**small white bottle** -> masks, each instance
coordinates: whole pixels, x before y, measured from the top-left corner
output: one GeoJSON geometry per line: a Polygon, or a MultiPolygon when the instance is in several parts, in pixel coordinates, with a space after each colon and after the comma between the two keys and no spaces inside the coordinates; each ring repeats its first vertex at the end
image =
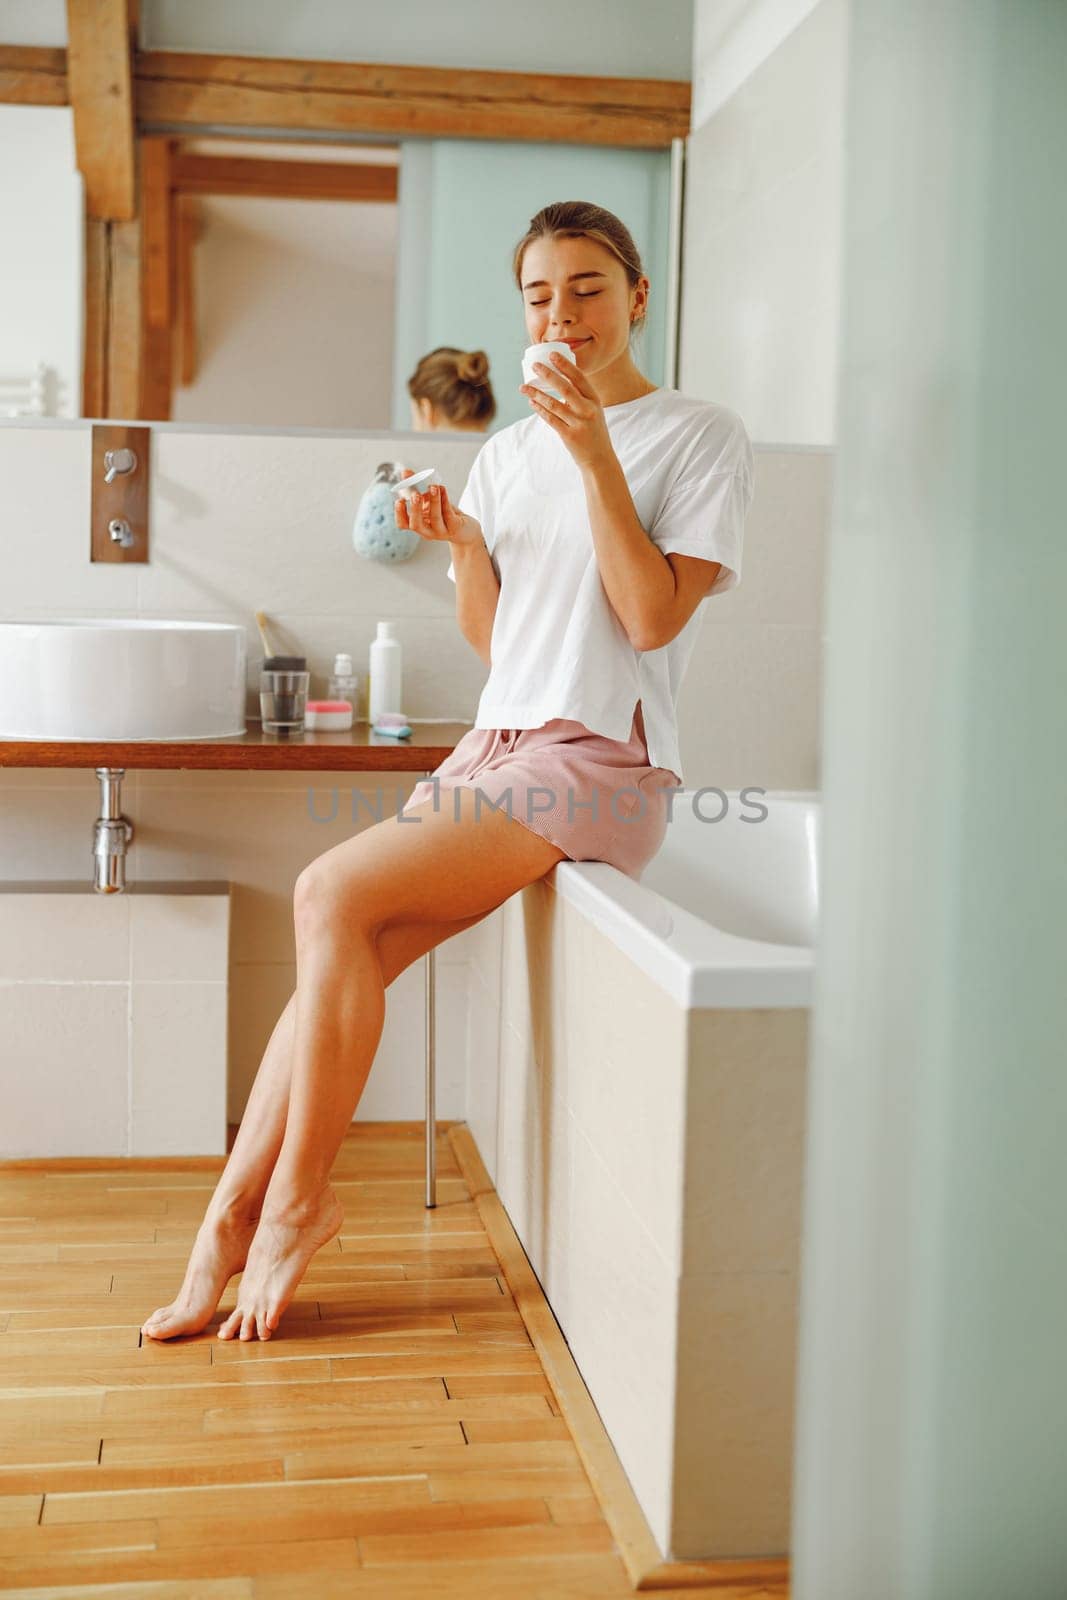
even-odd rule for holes
{"type": "Polygon", "coordinates": [[[402,712],[402,645],[394,633],[394,624],[381,620],[377,624],[377,635],[370,645],[369,659],[368,714],[371,724],[381,712],[402,712]]]}
{"type": "Polygon", "coordinates": [[[346,702],[350,705],[354,719],[358,709],[358,678],[353,671],[352,656],[347,653],[336,653],[332,673],[329,678],[326,698],[331,701],[346,702]]]}

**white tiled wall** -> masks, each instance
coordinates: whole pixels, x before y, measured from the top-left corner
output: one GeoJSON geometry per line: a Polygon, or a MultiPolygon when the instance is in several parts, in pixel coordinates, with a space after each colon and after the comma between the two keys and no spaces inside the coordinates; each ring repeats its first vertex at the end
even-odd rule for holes
{"type": "Polygon", "coordinates": [[[849,16],[848,0],[695,0],[692,124],[687,150],[679,388],[726,401],[743,417],[753,438],[781,445],[831,447],[837,439],[836,394],[839,341],[845,98],[849,16]]]}
{"type": "Polygon", "coordinates": [[[230,904],[227,884],[156,884],[152,893],[134,885],[127,893],[99,895],[83,883],[0,883],[0,1157],[217,1155],[226,1153],[226,1061],[230,904]]]}

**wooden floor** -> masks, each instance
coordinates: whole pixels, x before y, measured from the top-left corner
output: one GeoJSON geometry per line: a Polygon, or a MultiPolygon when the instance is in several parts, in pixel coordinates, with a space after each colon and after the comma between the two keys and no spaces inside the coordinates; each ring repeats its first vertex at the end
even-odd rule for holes
{"type": "Polygon", "coordinates": [[[785,1562],[662,1564],[557,1325],[463,1124],[438,1123],[437,1208],[426,1209],[422,1124],[354,1124],[331,1177],[347,1212],[341,1233],[317,1254],[271,1341],[220,1342],[215,1331],[236,1302],[236,1277],[204,1332],[164,1344],[141,1338],[139,1325],[150,1311],[173,1298],[222,1161],[65,1161],[0,1163],[0,1589],[20,1595],[295,1600],[359,1596],[480,1600],[621,1600],[640,1586],[664,1596],[710,1592],[724,1600],[788,1595],[785,1562]]]}

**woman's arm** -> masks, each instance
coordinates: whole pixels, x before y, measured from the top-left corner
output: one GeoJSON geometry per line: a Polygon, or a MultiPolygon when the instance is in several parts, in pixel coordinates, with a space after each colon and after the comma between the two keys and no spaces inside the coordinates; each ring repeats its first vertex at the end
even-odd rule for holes
{"type": "Polygon", "coordinates": [[[500,591],[500,583],[484,540],[481,536],[477,541],[451,544],[452,559],[457,591],[457,619],[460,630],[487,665],[491,665],[490,642],[500,591]]]}
{"type": "Polygon", "coordinates": [[[635,649],[643,652],[657,647],[663,619],[674,602],[676,590],[675,572],[663,553],[657,548],[639,520],[621,463],[613,452],[581,468],[598,567],[607,598],[635,649]]]}
{"type": "MultiPolygon", "coordinates": [[[[445,486],[435,484],[427,491],[412,494],[410,506],[404,497],[398,497],[396,512],[397,526],[419,533],[425,539],[449,542],[457,591],[457,619],[460,630],[487,665],[491,665],[490,641],[500,590],[500,585],[478,520],[452,505],[445,486]]],[[[410,468],[402,476],[412,476],[410,468]]]]}
{"type": "Polygon", "coordinates": [[[613,447],[602,405],[585,372],[558,352],[551,352],[548,363],[535,363],[535,369],[562,382],[563,394],[550,394],[531,385],[522,386],[536,412],[558,433],[581,473],[600,578],[609,603],[635,650],[642,652],[654,649],[665,617],[677,591],[674,571],[641,524],[621,463],[613,447]]]}

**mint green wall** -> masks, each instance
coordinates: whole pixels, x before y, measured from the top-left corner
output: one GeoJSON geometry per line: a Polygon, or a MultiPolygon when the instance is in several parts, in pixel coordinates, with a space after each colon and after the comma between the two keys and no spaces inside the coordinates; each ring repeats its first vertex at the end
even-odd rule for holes
{"type": "Polygon", "coordinates": [[[631,230],[651,284],[646,328],[633,343],[636,363],[654,384],[663,382],[666,324],[670,154],[665,151],[471,140],[407,141],[401,146],[393,422],[396,427],[411,427],[406,382],[421,355],[440,344],[487,350],[497,411],[492,431],[532,413],[521,393],[521,354],[527,343],[521,296],[511,272],[511,253],[538,209],[555,200],[587,199],[612,210],[631,230]]]}
{"type": "Polygon", "coordinates": [[[1067,878],[1067,530],[1064,507],[1067,214],[1067,5],[1036,0],[852,0],[850,28],[839,447],[828,564],[821,943],[813,1014],[798,1378],[792,1593],[796,1600],[1059,1600],[1067,1594],[1067,878]]]}

